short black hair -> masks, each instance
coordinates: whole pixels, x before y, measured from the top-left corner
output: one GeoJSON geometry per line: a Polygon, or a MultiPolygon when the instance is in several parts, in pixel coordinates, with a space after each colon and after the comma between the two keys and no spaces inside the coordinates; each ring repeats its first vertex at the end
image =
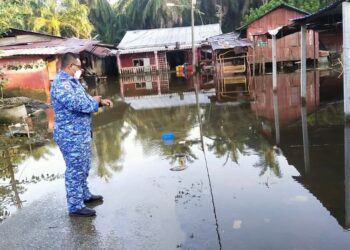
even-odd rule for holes
{"type": "Polygon", "coordinates": [[[78,55],[71,52],[68,52],[64,54],[61,60],[61,68],[64,69],[73,61],[80,58],[79,57],[78,55]]]}

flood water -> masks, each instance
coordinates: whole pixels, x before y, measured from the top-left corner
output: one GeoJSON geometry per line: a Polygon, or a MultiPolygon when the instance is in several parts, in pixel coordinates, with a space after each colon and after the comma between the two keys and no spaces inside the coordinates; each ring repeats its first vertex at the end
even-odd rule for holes
{"type": "MultiPolygon", "coordinates": [[[[272,93],[272,75],[261,76],[238,83],[233,79],[219,80],[206,76],[197,77],[194,81],[172,75],[163,75],[156,77],[128,77],[118,80],[111,80],[96,87],[90,85],[90,91],[113,99],[116,105],[111,109],[104,109],[94,115],[93,150],[93,164],[89,179],[91,190],[104,195],[105,202],[96,208],[98,216],[87,224],[77,224],[78,230],[68,223],[68,216],[61,217],[62,224],[56,225],[58,232],[70,234],[75,230],[87,233],[89,239],[85,249],[156,249],[350,249],[350,239],[350,128],[343,125],[342,79],[338,72],[324,71],[309,71],[306,104],[303,108],[300,103],[300,92],[299,73],[278,74],[278,92],[272,93]],[[162,140],[162,134],[172,132],[175,140],[162,140]],[[94,228],[85,231],[83,227],[94,228]]],[[[43,117],[47,122],[47,142],[14,148],[3,153],[0,176],[0,236],[14,219],[30,209],[37,209],[42,201],[56,199],[65,215],[64,162],[58,148],[51,139],[52,113],[48,110],[43,117]]],[[[6,247],[12,246],[5,237],[0,244],[6,247]]]]}

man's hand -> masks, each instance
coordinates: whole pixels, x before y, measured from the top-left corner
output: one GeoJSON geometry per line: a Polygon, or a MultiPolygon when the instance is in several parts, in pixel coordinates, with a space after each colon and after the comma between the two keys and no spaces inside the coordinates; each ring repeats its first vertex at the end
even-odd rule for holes
{"type": "Polygon", "coordinates": [[[113,107],[113,102],[111,100],[107,99],[101,99],[100,105],[101,103],[102,106],[106,106],[113,107]]]}
{"type": "Polygon", "coordinates": [[[93,96],[93,97],[96,101],[97,102],[100,104],[102,99],[102,96],[93,96]]]}

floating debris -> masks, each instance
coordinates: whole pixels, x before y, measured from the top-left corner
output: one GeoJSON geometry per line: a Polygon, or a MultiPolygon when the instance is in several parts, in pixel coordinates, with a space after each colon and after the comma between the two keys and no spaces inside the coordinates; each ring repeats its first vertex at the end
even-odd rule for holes
{"type": "Polygon", "coordinates": [[[186,155],[184,154],[179,154],[175,155],[175,156],[177,160],[178,166],[176,166],[169,169],[172,171],[182,171],[188,168],[188,165],[186,165],[186,155]]]}
{"type": "Polygon", "coordinates": [[[17,124],[12,124],[8,126],[9,131],[9,135],[12,136],[25,136],[29,137],[35,133],[33,131],[29,131],[29,127],[28,124],[24,123],[15,123],[17,124]]]}

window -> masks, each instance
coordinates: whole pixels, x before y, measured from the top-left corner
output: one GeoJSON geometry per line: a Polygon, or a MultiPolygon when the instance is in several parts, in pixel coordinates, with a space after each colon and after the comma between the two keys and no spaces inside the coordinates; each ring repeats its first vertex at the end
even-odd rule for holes
{"type": "Polygon", "coordinates": [[[133,59],[133,66],[135,67],[140,66],[144,66],[144,59],[133,59]]]}

